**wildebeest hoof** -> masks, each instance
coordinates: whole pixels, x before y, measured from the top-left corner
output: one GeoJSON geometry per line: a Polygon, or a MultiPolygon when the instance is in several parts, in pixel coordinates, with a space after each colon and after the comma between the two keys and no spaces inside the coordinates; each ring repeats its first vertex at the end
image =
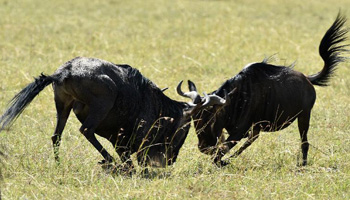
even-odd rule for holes
{"type": "Polygon", "coordinates": [[[97,163],[101,165],[102,165],[106,163],[106,160],[102,160],[97,163]]]}
{"type": "Polygon", "coordinates": [[[103,165],[107,164],[111,164],[113,162],[108,161],[104,159],[104,160],[99,161],[98,164],[103,165]]]}
{"type": "Polygon", "coordinates": [[[221,161],[216,161],[215,164],[219,167],[223,167],[229,164],[230,164],[230,162],[226,160],[219,160],[221,161]]]}
{"type": "Polygon", "coordinates": [[[106,170],[108,174],[109,173],[114,174],[118,174],[127,176],[131,176],[132,174],[136,173],[136,169],[135,171],[134,167],[124,163],[123,164],[119,164],[117,165],[111,162],[105,161],[107,160],[103,160],[98,163],[101,164],[102,169],[106,170]]]}
{"type": "Polygon", "coordinates": [[[307,166],[307,161],[303,160],[305,161],[299,162],[297,163],[297,167],[303,167],[307,166]]]}
{"type": "Polygon", "coordinates": [[[100,164],[103,169],[106,170],[112,170],[116,167],[115,166],[113,163],[106,160],[102,160],[97,163],[100,164]]]}
{"type": "Polygon", "coordinates": [[[129,166],[131,165],[127,164],[123,163],[124,164],[117,165],[117,169],[118,169],[117,173],[120,174],[128,176],[132,176],[132,174],[136,173],[136,171],[133,165],[129,166]]]}

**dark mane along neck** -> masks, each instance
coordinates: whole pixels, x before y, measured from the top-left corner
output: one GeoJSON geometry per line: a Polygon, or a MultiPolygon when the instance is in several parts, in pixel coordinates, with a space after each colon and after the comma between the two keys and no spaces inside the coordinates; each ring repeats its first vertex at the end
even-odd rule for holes
{"type": "Polygon", "coordinates": [[[227,80],[216,90],[211,93],[211,94],[215,94],[221,97],[224,97],[224,90],[229,93],[230,92],[234,89],[238,87],[239,83],[240,80],[242,79],[241,74],[237,74],[236,76],[232,78],[227,80]]]}
{"type": "Polygon", "coordinates": [[[130,67],[126,68],[123,69],[127,70],[127,77],[128,81],[134,85],[138,90],[143,91],[148,89],[146,88],[155,89],[159,89],[154,83],[144,76],[141,73],[138,69],[130,67]]]}
{"type": "Polygon", "coordinates": [[[151,81],[147,78],[142,75],[137,69],[129,67],[131,68],[127,68],[128,72],[128,78],[131,83],[133,83],[134,87],[143,94],[141,98],[143,99],[143,103],[150,104],[152,105],[143,105],[146,110],[153,109],[156,113],[154,114],[161,116],[166,117],[164,116],[174,117],[178,118],[182,116],[184,107],[185,108],[189,106],[186,103],[173,100],[164,94],[164,92],[159,88],[151,81]]]}
{"type": "Polygon", "coordinates": [[[172,99],[167,96],[158,88],[153,90],[154,92],[154,102],[158,105],[160,109],[159,112],[162,116],[166,116],[178,118],[182,117],[184,109],[185,109],[189,106],[188,105],[187,103],[177,101],[172,99]]]}
{"type": "Polygon", "coordinates": [[[260,80],[278,79],[280,76],[293,70],[292,69],[293,65],[289,66],[280,66],[272,65],[266,62],[267,61],[262,61],[264,62],[252,63],[250,64],[245,67],[235,76],[229,79],[223,83],[220,87],[220,88],[213,92],[213,93],[223,97],[224,93],[224,89],[228,92],[232,91],[235,88],[239,89],[243,82],[257,82],[260,80]]]}

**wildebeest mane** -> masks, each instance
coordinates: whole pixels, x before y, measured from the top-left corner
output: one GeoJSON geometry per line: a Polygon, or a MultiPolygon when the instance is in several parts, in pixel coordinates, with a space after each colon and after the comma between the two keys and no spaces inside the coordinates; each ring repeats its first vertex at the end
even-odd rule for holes
{"type": "Polygon", "coordinates": [[[224,94],[224,90],[231,92],[234,88],[237,88],[239,93],[239,89],[240,85],[242,85],[241,81],[244,79],[257,80],[267,80],[271,79],[275,80],[279,78],[281,76],[292,71],[292,65],[288,66],[278,66],[269,64],[268,60],[265,59],[261,62],[257,63],[253,63],[247,66],[236,75],[233,77],[227,80],[215,91],[212,93],[221,96],[225,95],[224,94]]]}
{"type": "Polygon", "coordinates": [[[160,110],[159,114],[163,116],[169,115],[170,113],[178,112],[176,116],[181,116],[182,114],[178,108],[178,107],[182,107],[185,105],[181,102],[173,103],[177,101],[175,101],[166,96],[160,88],[150,80],[141,74],[138,69],[130,67],[127,70],[129,80],[134,86],[142,91],[146,91],[151,92],[143,95],[150,95],[152,99],[153,98],[152,102],[157,102],[157,106],[158,105],[160,110]],[[164,106],[164,109],[160,108],[164,106]],[[171,112],[166,111],[171,110],[171,112]]]}
{"type": "Polygon", "coordinates": [[[135,68],[129,67],[131,68],[126,68],[128,76],[127,77],[130,83],[133,83],[133,85],[141,89],[142,90],[146,87],[151,87],[155,89],[157,88],[159,89],[154,83],[147,78],[145,77],[135,68]]]}

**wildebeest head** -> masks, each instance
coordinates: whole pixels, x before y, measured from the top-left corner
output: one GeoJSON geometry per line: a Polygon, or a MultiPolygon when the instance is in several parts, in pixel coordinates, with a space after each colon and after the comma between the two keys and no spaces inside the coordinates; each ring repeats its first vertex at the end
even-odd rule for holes
{"type": "MultiPolygon", "coordinates": [[[[236,89],[237,88],[231,89],[229,87],[225,88],[221,88],[209,94],[209,96],[215,96],[219,98],[224,98],[225,100],[222,105],[214,104],[210,105],[193,115],[194,126],[195,126],[197,136],[199,141],[198,146],[199,150],[203,153],[209,154],[213,154],[215,153],[211,147],[214,147],[223,142],[222,130],[225,125],[225,121],[222,119],[227,119],[225,116],[228,109],[233,99],[232,99],[235,93],[236,89]]],[[[191,91],[196,91],[195,87],[190,88],[191,91]]]]}
{"type": "MultiPolygon", "coordinates": [[[[175,162],[180,148],[182,145],[188,133],[190,126],[191,118],[205,108],[215,105],[220,107],[226,104],[226,100],[216,95],[209,95],[205,94],[202,98],[197,91],[193,82],[188,81],[190,92],[182,92],[181,87],[183,81],[181,81],[177,87],[178,94],[192,100],[189,102],[178,102],[182,107],[180,115],[169,117],[170,115],[163,113],[165,117],[158,118],[149,129],[149,136],[148,141],[145,141],[145,149],[139,152],[138,156],[139,162],[144,163],[149,166],[156,167],[164,167],[175,162]],[[152,140],[155,142],[148,142],[152,140]],[[165,141],[163,142],[156,142],[158,141],[165,141]]],[[[147,126],[145,130],[148,130],[147,126]]]]}

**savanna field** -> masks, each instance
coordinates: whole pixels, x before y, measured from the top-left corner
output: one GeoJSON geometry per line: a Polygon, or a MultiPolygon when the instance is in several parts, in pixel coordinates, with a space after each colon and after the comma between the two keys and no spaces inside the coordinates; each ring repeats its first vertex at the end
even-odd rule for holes
{"type": "MultiPolygon", "coordinates": [[[[350,20],[350,0],[301,1],[248,0],[228,1],[193,0],[181,1],[99,1],[95,0],[47,1],[30,0],[0,1],[0,112],[3,113],[12,97],[42,72],[50,75],[63,63],[77,56],[95,57],[116,63],[132,65],[161,88],[169,87],[165,94],[175,100],[188,101],[176,93],[175,88],[180,80],[193,80],[201,92],[210,92],[216,89],[227,79],[235,75],[248,63],[260,61],[274,54],[272,64],[287,65],[296,62],[294,69],[308,75],[319,72],[324,65],[318,53],[318,45],[324,34],[334,21],[339,10],[350,20]]],[[[237,158],[231,160],[231,164],[223,168],[213,165],[210,157],[199,152],[197,136],[192,126],[175,164],[164,169],[150,169],[150,175],[146,177],[142,175],[140,166],[136,166],[136,173],[132,176],[109,173],[97,163],[103,158],[79,131],[80,123],[72,113],[63,134],[60,150],[61,163],[58,167],[54,160],[51,138],[56,122],[56,114],[52,86],[47,87],[22,114],[10,129],[0,132],[0,148],[5,154],[0,165],[3,179],[0,185],[2,199],[350,199],[350,62],[340,64],[328,87],[316,87],[317,97],[312,113],[308,137],[310,144],[308,167],[297,167],[297,161],[301,158],[300,141],[297,122],[282,131],[271,133],[262,133],[258,140],[237,158]]],[[[100,141],[115,158],[119,158],[108,141],[99,137],[100,141]]]]}

